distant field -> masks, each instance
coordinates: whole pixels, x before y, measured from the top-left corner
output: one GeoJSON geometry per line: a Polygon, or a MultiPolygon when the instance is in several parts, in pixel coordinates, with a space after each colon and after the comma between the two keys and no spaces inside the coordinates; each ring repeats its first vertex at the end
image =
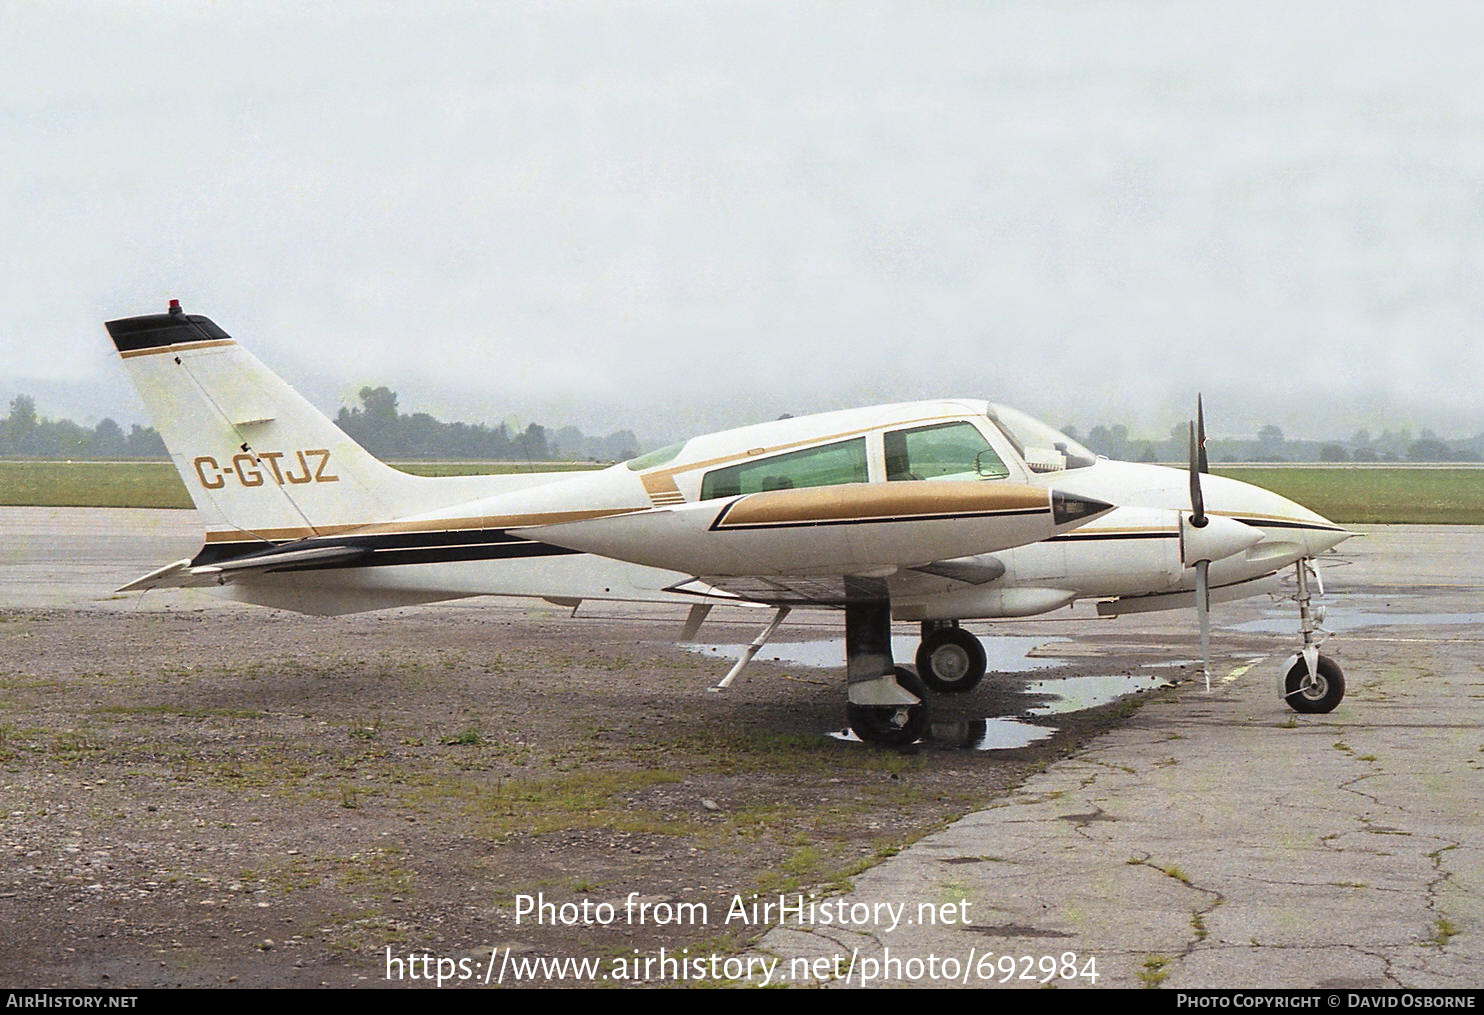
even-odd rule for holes
{"type": "Polygon", "coordinates": [[[1336,522],[1348,524],[1484,524],[1484,469],[1435,467],[1419,468],[1397,467],[1294,466],[1278,467],[1213,467],[1213,472],[1269,489],[1306,506],[1336,522]]]}
{"type": "MultiPolygon", "coordinates": [[[[0,506],[37,506],[187,508],[193,506],[172,464],[165,462],[106,462],[0,461],[0,506]]],[[[535,465],[494,462],[397,463],[397,468],[416,475],[437,476],[559,471],[563,469],[590,469],[598,467],[587,463],[564,464],[540,463],[535,465]]]]}
{"type": "MultiPolygon", "coordinates": [[[[1319,466],[1253,467],[1225,466],[1212,471],[1278,492],[1337,522],[1349,524],[1378,524],[1395,523],[1484,524],[1484,469],[1319,466]]],[[[190,508],[189,499],[171,464],[161,462],[0,462],[0,506],[54,506],[190,508]]],[[[479,462],[403,463],[396,467],[417,475],[507,474],[516,472],[595,468],[591,465],[527,464],[479,462]]]]}

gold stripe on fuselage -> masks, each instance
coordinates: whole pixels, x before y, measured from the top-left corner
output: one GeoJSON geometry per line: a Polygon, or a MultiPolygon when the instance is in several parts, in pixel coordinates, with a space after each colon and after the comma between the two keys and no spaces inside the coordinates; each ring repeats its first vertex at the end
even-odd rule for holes
{"type": "Polygon", "coordinates": [[[324,526],[249,530],[236,529],[210,531],[205,536],[206,543],[253,541],[277,541],[352,535],[381,535],[447,531],[475,531],[483,529],[511,529],[586,520],[644,511],[647,507],[624,508],[456,518],[450,518],[324,526]]]}
{"type": "Polygon", "coordinates": [[[794,490],[765,491],[748,495],[735,502],[717,523],[718,528],[749,525],[801,524],[836,521],[868,521],[932,516],[1015,511],[1050,510],[1046,490],[1012,485],[930,481],[901,483],[845,485],[794,490]]]}
{"type": "Polygon", "coordinates": [[[640,478],[645,491],[655,506],[671,505],[684,502],[684,497],[670,474],[641,474],[640,478]]]}

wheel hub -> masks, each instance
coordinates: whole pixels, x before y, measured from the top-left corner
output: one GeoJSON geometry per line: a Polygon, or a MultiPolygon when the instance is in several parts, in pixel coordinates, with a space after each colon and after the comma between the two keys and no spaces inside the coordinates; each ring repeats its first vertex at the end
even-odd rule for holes
{"type": "Polygon", "coordinates": [[[957,645],[944,645],[932,654],[932,667],[935,674],[941,679],[947,681],[960,681],[966,676],[970,668],[970,662],[967,652],[957,645]]]}

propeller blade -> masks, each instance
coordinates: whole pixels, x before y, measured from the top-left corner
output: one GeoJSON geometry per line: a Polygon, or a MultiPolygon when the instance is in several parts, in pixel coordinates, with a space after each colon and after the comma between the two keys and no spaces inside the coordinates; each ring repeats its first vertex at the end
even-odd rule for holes
{"type": "Polygon", "coordinates": [[[1202,474],[1209,474],[1209,467],[1206,448],[1206,431],[1205,427],[1202,396],[1198,392],[1197,433],[1198,463],[1198,471],[1202,474]]]}
{"type": "Polygon", "coordinates": [[[1203,560],[1196,563],[1196,606],[1199,623],[1202,664],[1206,691],[1210,692],[1210,630],[1209,561],[1203,560]]]}
{"type": "Polygon", "coordinates": [[[1191,524],[1198,528],[1204,527],[1207,523],[1201,486],[1199,465],[1200,453],[1197,444],[1195,423],[1191,423],[1189,428],[1190,438],[1190,452],[1189,475],[1191,502],[1191,524]]]}

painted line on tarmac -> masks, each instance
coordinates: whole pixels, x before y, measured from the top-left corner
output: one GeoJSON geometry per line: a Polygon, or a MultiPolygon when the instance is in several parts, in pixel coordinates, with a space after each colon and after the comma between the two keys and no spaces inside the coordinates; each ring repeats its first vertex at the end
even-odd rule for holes
{"type": "Polygon", "coordinates": [[[1237,667],[1220,679],[1220,683],[1227,684],[1235,681],[1247,673],[1256,666],[1268,662],[1270,657],[1264,657],[1237,667]]]}

